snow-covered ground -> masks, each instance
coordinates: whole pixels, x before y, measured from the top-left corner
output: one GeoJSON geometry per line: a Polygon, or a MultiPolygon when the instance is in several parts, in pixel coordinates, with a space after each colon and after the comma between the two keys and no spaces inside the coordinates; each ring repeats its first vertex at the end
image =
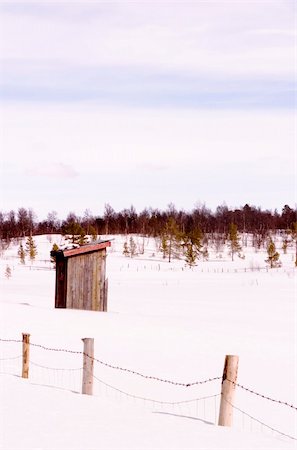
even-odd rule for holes
{"type": "MultiPolygon", "coordinates": [[[[280,249],[282,268],[266,270],[265,260],[267,256],[265,249],[256,253],[252,247],[244,249],[245,259],[235,258],[233,263],[226,249],[219,255],[210,251],[209,261],[198,262],[198,266],[192,269],[185,267],[184,261],[176,260],[169,264],[156,250],[155,240],[144,240],[145,253],[134,258],[122,256],[124,237],[116,236],[108,253],[107,274],[109,281],[108,313],[71,310],[55,310],[54,305],[55,273],[49,260],[49,252],[54,242],[62,243],[60,236],[37,236],[36,241],[38,254],[33,264],[21,265],[17,256],[18,244],[12,245],[2,255],[0,261],[0,416],[0,448],[4,450],[43,449],[58,450],[133,449],[178,450],[197,449],[297,449],[296,441],[271,429],[297,438],[297,411],[289,406],[269,400],[238,387],[236,392],[233,428],[217,427],[221,379],[186,387],[142,377],[120,369],[129,369],[147,376],[184,384],[222,377],[225,354],[239,354],[238,383],[257,393],[296,406],[296,279],[293,248],[289,248],[286,256],[280,249]],[[118,368],[114,369],[95,361],[94,396],[81,395],[83,337],[95,338],[95,358],[118,368]],[[31,334],[31,342],[40,346],[31,346],[29,380],[20,378],[22,344],[5,340],[21,340],[23,332],[31,334]],[[47,350],[42,347],[70,350],[75,353],[47,350]]],[[[135,237],[141,245],[143,239],[135,237]]]]}

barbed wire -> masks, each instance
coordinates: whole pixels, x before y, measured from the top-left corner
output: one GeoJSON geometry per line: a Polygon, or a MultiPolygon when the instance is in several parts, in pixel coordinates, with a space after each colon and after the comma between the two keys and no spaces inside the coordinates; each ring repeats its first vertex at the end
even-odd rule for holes
{"type": "Polygon", "coordinates": [[[263,422],[251,415],[246,412],[235,406],[224,397],[223,397],[225,402],[227,403],[235,409],[242,413],[242,414],[246,416],[265,427],[281,435],[293,440],[297,441],[297,438],[293,436],[287,434],[263,422]]]}
{"type": "MultiPolygon", "coordinates": [[[[30,341],[30,346],[31,346],[43,349],[47,351],[64,352],[72,354],[76,354],[83,355],[102,365],[106,367],[124,372],[133,374],[146,379],[157,381],[183,387],[190,387],[196,385],[200,385],[204,384],[221,379],[221,376],[217,377],[210,378],[205,380],[186,383],[178,382],[154,376],[149,375],[145,375],[141,373],[136,371],[111,364],[98,359],[81,351],[77,351],[66,349],[60,349],[47,347],[43,345],[39,344],[31,343],[30,341]]],[[[22,340],[10,340],[0,339],[0,341],[5,342],[15,342],[22,343],[22,340]]]]}
{"type": "Polygon", "coordinates": [[[154,376],[149,375],[145,375],[139,372],[135,371],[131,369],[123,368],[119,366],[115,366],[108,363],[102,361],[89,355],[84,353],[84,355],[95,361],[100,364],[113,369],[139,376],[140,377],[147,379],[161,382],[174,385],[176,386],[189,387],[196,385],[200,385],[204,384],[221,379],[221,377],[215,377],[200,381],[190,382],[192,383],[186,383],[178,382],[154,376]]]}
{"type": "Polygon", "coordinates": [[[11,342],[16,343],[20,343],[24,342],[22,340],[10,339],[4,339],[0,338],[0,341],[3,342],[11,342]]]}
{"type": "Polygon", "coordinates": [[[178,382],[158,377],[150,375],[146,375],[131,369],[125,368],[108,363],[98,359],[86,353],[80,351],[76,351],[65,349],[55,349],[51,348],[38,344],[30,343],[30,345],[41,348],[48,351],[64,352],[74,354],[78,354],[83,355],[104,366],[112,369],[117,370],[139,376],[145,379],[152,380],[174,385],[176,386],[189,387],[196,385],[200,385],[204,384],[221,379],[221,377],[215,377],[200,381],[190,382],[192,383],[186,383],[178,382]]]}
{"type": "Polygon", "coordinates": [[[172,402],[153,399],[139,396],[132,394],[126,392],[107,383],[101,379],[94,375],[93,374],[93,378],[105,386],[126,396],[131,398],[149,402],[156,404],[159,404],[172,406],[185,404],[204,400],[217,397],[221,395],[219,394],[221,393],[208,396],[188,400],[172,402]]]}
{"type": "MultiPolygon", "coordinates": [[[[31,346],[42,349],[48,351],[60,352],[72,354],[83,355],[104,366],[112,369],[117,370],[135,375],[148,380],[152,380],[177,386],[186,387],[190,387],[204,384],[222,379],[221,376],[210,378],[203,380],[186,383],[174,381],[167,379],[151,375],[146,375],[134,370],[114,365],[111,364],[98,359],[81,351],[69,350],[70,349],[53,348],[45,346],[40,344],[34,343],[30,343],[30,347],[31,346]]],[[[253,390],[228,379],[226,380],[246,391],[260,397],[278,404],[281,404],[297,411],[297,407],[293,405],[283,401],[274,399],[263,394],[257,392],[253,390]]],[[[0,338],[0,342],[7,342],[22,343],[22,340],[10,339],[4,339],[0,338]]]]}
{"type": "Polygon", "coordinates": [[[257,392],[253,390],[235,382],[228,379],[225,379],[230,382],[234,385],[241,388],[242,389],[257,396],[273,402],[276,403],[281,404],[285,406],[287,406],[295,410],[297,410],[297,407],[292,404],[287,403],[287,402],[275,399],[274,399],[263,394],[257,392]]]}
{"type": "MultiPolygon", "coordinates": [[[[82,355],[85,353],[81,351],[70,350],[68,349],[56,348],[48,347],[43,345],[31,342],[28,344],[32,347],[40,348],[47,351],[61,352],[66,353],[82,355]]],[[[19,343],[23,343],[23,341],[22,340],[10,339],[4,339],[0,338],[0,342],[8,342],[19,343]]]]}

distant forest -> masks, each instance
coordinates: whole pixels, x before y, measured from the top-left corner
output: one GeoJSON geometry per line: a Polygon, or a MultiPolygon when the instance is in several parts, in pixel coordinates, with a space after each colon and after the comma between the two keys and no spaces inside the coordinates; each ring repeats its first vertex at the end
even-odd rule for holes
{"type": "Polygon", "coordinates": [[[147,236],[161,236],[169,221],[173,219],[177,228],[184,233],[190,233],[194,230],[199,230],[203,234],[217,233],[222,235],[228,233],[231,224],[235,224],[239,232],[251,233],[265,238],[269,232],[280,230],[296,232],[297,222],[296,210],[287,205],[283,207],[281,213],[277,211],[263,210],[259,207],[247,205],[237,209],[230,209],[224,204],[217,207],[214,213],[204,205],[198,206],[191,211],[178,210],[171,203],[165,211],[157,209],[147,208],[138,213],[133,206],[117,213],[109,204],[105,204],[104,214],[100,216],[93,215],[87,208],[81,218],[71,211],[65,220],[60,220],[55,211],[48,213],[46,220],[38,221],[36,215],[32,209],[20,208],[16,211],[0,212],[0,239],[5,240],[39,234],[66,234],[70,232],[74,234],[100,235],[113,234],[141,234],[147,236]]]}

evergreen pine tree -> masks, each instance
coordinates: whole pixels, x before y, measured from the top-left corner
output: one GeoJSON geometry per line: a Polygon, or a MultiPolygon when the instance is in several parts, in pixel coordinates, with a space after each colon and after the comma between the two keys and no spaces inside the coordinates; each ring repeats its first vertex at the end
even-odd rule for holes
{"type": "Polygon", "coordinates": [[[95,242],[97,240],[98,236],[97,231],[94,226],[91,225],[89,228],[89,232],[92,238],[92,241],[95,242]]]}
{"type": "Polygon", "coordinates": [[[197,258],[198,260],[201,254],[205,260],[208,258],[208,253],[206,245],[205,245],[204,249],[202,244],[203,234],[199,228],[195,228],[188,233],[184,233],[182,237],[183,244],[182,245],[185,249],[185,255],[186,263],[191,266],[195,265],[197,258]]]}
{"type": "Polygon", "coordinates": [[[288,241],[286,238],[283,240],[282,250],[283,249],[284,254],[285,254],[287,253],[288,241]]]}
{"type": "Polygon", "coordinates": [[[194,228],[188,235],[188,239],[190,240],[198,254],[201,252],[202,246],[202,240],[203,236],[201,230],[198,228],[194,228]]]}
{"type": "Polygon", "coordinates": [[[127,242],[125,242],[123,248],[123,255],[127,257],[130,255],[130,252],[127,242]]]}
{"type": "Polygon", "coordinates": [[[35,243],[31,235],[27,238],[26,245],[26,252],[29,256],[29,257],[32,262],[35,258],[37,254],[37,248],[35,243]]]}
{"type": "Polygon", "coordinates": [[[207,261],[209,257],[209,253],[207,248],[205,245],[204,248],[203,247],[201,254],[202,252],[203,260],[207,261]]]}
{"type": "Polygon", "coordinates": [[[18,254],[18,255],[20,259],[21,264],[25,264],[25,251],[21,242],[19,247],[18,254]]]}
{"type": "Polygon", "coordinates": [[[163,253],[164,260],[167,255],[168,257],[168,262],[171,262],[172,256],[178,256],[180,251],[181,243],[181,234],[178,227],[177,223],[173,217],[169,217],[169,218],[161,235],[161,249],[163,253]]]}
{"type": "Polygon", "coordinates": [[[83,228],[82,227],[80,235],[78,236],[77,241],[80,246],[84,245],[87,241],[87,237],[83,228]]]}
{"type": "Polygon", "coordinates": [[[12,278],[11,277],[11,269],[9,265],[7,265],[6,268],[5,273],[5,277],[8,279],[12,278]]]}
{"type": "Polygon", "coordinates": [[[268,258],[264,261],[270,264],[270,268],[280,267],[281,264],[279,260],[279,254],[276,250],[275,244],[274,243],[271,237],[268,243],[267,248],[268,258]]]}
{"type": "Polygon", "coordinates": [[[163,254],[163,259],[165,259],[168,253],[168,250],[167,237],[165,233],[163,233],[161,237],[161,244],[160,248],[163,254]]]}
{"type": "Polygon", "coordinates": [[[66,240],[67,239],[71,240],[72,243],[77,244],[83,245],[85,243],[86,239],[86,234],[84,229],[79,222],[78,222],[73,218],[71,218],[63,225],[62,230],[62,234],[66,236],[66,240]]]}
{"type": "Polygon", "coordinates": [[[234,255],[236,254],[241,257],[241,255],[240,253],[242,249],[239,242],[239,237],[237,229],[237,226],[233,223],[231,223],[229,229],[228,239],[229,243],[230,252],[232,259],[233,262],[234,260],[234,255]]]}
{"type": "Polygon", "coordinates": [[[186,264],[190,267],[196,266],[197,252],[194,248],[193,244],[190,241],[186,246],[185,258],[186,264]]]}
{"type": "MultiPolygon", "coordinates": [[[[55,242],[52,247],[52,251],[58,251],[59,249],[59,247],[55,242]]],[[[55,256],[51,256],[51,261],[53,264],[55,268],[56,265],[56,258],[55,256]]]]}
{"type": "Polygon", "coordinates": [[[129,241],[130,247],[130,256],[131,258],[136,255],[136,251],[137,249],[136,244],[132,236],[131,236],[129,241]]]}

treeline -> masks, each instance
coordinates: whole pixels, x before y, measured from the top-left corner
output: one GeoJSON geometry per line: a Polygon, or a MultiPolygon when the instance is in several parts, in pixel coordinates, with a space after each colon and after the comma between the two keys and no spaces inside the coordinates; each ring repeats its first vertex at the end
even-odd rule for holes
{"type": "Polygon", "coordinates": [[[20,208],[16,211],[0,212],[0,239],[5,240],[37,234],[91,234],[95,235],[118,234],[141,234],[147,236],[161,236],[166,228],[169,220],[173,220],[176,225],[181,232],[188,234],[195,230],[200,230],[202,234],[216,233],[222,235],[227,235],[231,224],[235,224],[239,232],[252,234],[264,238],[268,233],[278,230],[296,230],[296,210],[287,205],[283,207],[281,213],[277,211],[263,210],[259,207],[247,205],[237,209],[229,209],[227,205],[219,205],[214,213],[204,205],[198,206],[191,211],[178,210],[171,203],[165,211],[148,207],[139,213],[132,206],[117,213],[109,204],[105,204],[104,215],[100,216],[93,215],[88,209],[81,218],[71,211],[65,220],[60,220],[55,211],[48,213],[46,220],[38,221],[36,215],[32,209],[20,208]]]}

